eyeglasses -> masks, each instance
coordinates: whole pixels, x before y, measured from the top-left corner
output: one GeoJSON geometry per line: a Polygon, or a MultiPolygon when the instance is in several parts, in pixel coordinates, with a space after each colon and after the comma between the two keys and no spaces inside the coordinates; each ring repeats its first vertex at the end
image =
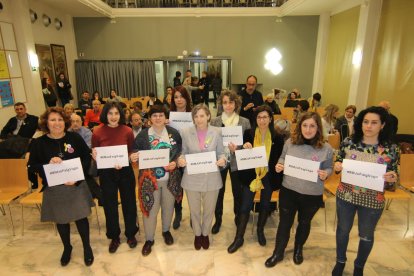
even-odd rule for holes
{"type": "Polygon", "coordinates": [[[259,116],[258,115],[257,120],[265,120],[271,118],[268,116],[259,116]]]}

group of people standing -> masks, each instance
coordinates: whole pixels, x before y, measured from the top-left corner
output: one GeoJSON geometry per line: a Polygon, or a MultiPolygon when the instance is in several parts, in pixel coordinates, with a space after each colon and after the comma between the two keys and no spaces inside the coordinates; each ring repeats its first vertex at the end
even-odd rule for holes
{"type": "MultiPolygon", "coordinates": [[[[371,107],[360,112],[353,125],[353,137],[344,140],[336,157],[329,144],[325,143],[321,117],[315,112],[305,112],[299,118],[291,138],[286,141],[274,129],[273,113],[270,107],[263,104],[263,97],[256,89],[257,80],[256,76],[249,76],[246,82],[247,86],[241,97],[232,91],[225,91],[218,97],[224,112],[213,119],[207,106],[202,103],[192,106],[190,94],[183,85],[171,89],[170,112],[191,112],[193,126],[178,130],[168,125],[168,112],[163,105],[152,105],[147,114],[149,125],[134,137],[132,129],[126,126],[124,112],[117,102],[106,102],[100,115],[101,126],[94,128],[91,151],[77,134],[67,132],[68,118],[60,107],[49,108],[41,117],[41,126],[47,134],[33,141],[30,152],[29,169],[40,174],[43,180],[44,194],[42,209],[42,221],[56,221],[64,249],[61,259],[62,266],[69,264],[72,250],[69,223],[75,221],[83,242],[85,265],[91,265],[94,259],[89,240],[88,216],[93,202],[84,181],[61,183],[65,185],[48,187],[42,165],[80,157],[86,174],[92,159],[97,157],[97,147],[128,145],[129,166],[97,170],[103,195],[103,206],[106,218],[106,236],[110,239],[109,252],[114,254],[121,244],[118,208],[118,191],[121,200],[127,243],[130,248],[137,247],[137,198],[142,212],[145,237],[142,253],[145,257],[151,253],[157,224],[157,216],[161,208],[162,234],[165,244],[171,245],[175,242],[170,230],[175,208],[176,220],[181,220],[183,189],[187,197],[196,250],[209,248],[211,239],[210,233],[218,234],[223,220],[223,201],[226,177],[230,172],[235,230],[235,238],[228,248],[228,253],[235,253],[244,243],[244,235],[256,192],[260,192],[260,204],[257,228],[257,240],[262,247],[266,245],[264,229],[271,207],[270,201],[273,191],[279,190],[279,219],[274,252],[265,262],[265,267],[272,267],[283,260],[294,219],[298,213],[298,225],[296,230],[293,257],[294,263],[299,265],[304,261],[303,248],[310,234],[312,219],[322,205],[323,183],[333,171],[338,174],[342,169],[341,162],[345,159],[387,164],[387,172],[384,176],[385,183],[394,183],[397,179],[398,148],[391,143],[387,112],[382,107],[371,107]],[[298,158],[321,162],[315,182],[284,174],[284,163],[287,155],[298,158]],[[236,150],[265,146],[268,166],[238,171],[235,155],[236,150]],[[137,184],[134,177],[133,166],[138,165],[140,150],[170,149],[169,162],[166,167],[139,169],[137,184]],[[208,173],[188,174],[186,154],[215,152],[217,171],[208,173]],[[224,147],[221,127],[241,126],[243,134],[243,145],[239,146],[231,142],[224,147]],[[138,198],[136,194],[136,185],[138,185],[138,198]]],[[[340,182],[337,195],[337,262],[332,273],[336,275],[342,275],[346,260],[346,251],[355,213],[358,213],[359,222],[360,244],[354,270],[355,275],[361,275],[366,261],[373,245],[374,230],[384,207],[384,193],[340,182]]]]}

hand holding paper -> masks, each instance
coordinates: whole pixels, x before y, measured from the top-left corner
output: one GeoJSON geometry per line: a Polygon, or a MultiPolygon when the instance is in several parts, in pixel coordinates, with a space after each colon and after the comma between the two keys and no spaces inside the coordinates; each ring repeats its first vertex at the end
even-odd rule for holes
{"type": "Polygon", "coordinates": [[[80,180],[84,180],[84,176],[81,162],[79,157],[74,159],[67,160],[57,163],[47,164],[43,166],[48,184],[48,186],[53,186],[65,184],[68,185],[74,184],[80,180]]]}
{"type": "Polygon", "coordinates": [[[118,169],[129,166],[128,155],[127,145],[122,145],[118,146],[97,147],[95,148],[97,153],[96,157],[97,167],[99,169],[114,168],[118,169]]]}

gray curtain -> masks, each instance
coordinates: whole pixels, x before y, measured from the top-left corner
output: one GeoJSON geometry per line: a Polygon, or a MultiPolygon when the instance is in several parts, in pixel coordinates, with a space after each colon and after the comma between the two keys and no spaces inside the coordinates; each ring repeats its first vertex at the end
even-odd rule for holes
{"type": "Polygon", "coordinates": [[[155,66],[155,62],[151,60],[76,60],[75,63],[77,90],[79,94],[86,90],[92,94],[95,91],[99,91],[102,97],[109,97],[110,89],[115,89],[120,97],[129,98],[143,96],[145,96],[152,92],[157,94],[157,88],[155,66]]]}

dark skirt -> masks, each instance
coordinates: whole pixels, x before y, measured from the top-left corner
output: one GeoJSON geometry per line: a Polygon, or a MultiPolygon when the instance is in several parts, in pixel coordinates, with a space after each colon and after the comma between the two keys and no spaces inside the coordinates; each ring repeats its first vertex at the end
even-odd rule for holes
{"type": "Polygon", "coordinates": [[[62,185],[46,188],[43,193],[43,199],[41,211],[41,221],[44,222],[49,221],[61,224],[66,224],[86,217],[91,214],[91,207],[95,206],[95,205],[87,185],[86,181],[82,181],[79,185],[67,186],[69,185],[62,185]]]}

